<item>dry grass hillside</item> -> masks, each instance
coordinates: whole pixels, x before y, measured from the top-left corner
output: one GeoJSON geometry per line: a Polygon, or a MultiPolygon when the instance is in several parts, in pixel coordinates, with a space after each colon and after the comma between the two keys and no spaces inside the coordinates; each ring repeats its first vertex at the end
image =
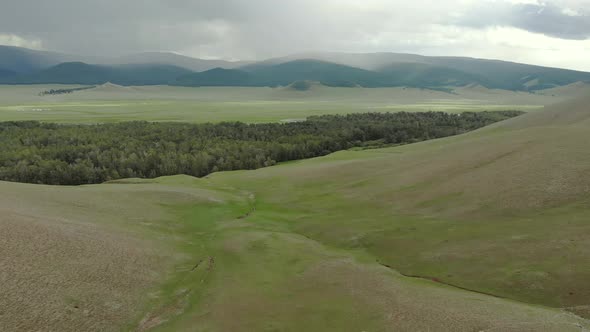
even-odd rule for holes
{"type": "Polygon", "coordinates": [[[140,319],[150,300],[152,291],[156,291],[169,276],[170,269],[182,258],[173,251],[166,232],[154,232],[154,226],[174,220],[173,215],[159,204],[181,204],[200,201],[200,191],[162,186],[133,186],[109,185],[78,187],[54,187],[0,182],[0,294],[0,331],[118,331],[140,319]]]}
{"type": "Polygon", "coordinates": [[[569,309],[588,317],[590,269],[586,263],[590,257],[590,252],[586,244],[590,239],[590,224],[586,223],[590,215],[590,156],[587,152],[587,143],[590,138],[590,96],[561,104],[461,136],[380,150],[341,152],[328,157],[251,172],[212,175],[214,181],[238,184],[255,192],[260,201],[278,210],[289,211],[291,224],[295,230],[321,242],[344,248],[362,248],[374,254],[379,261],[406,274],[434,278],[442,282],[518,300],[569,309]]]}

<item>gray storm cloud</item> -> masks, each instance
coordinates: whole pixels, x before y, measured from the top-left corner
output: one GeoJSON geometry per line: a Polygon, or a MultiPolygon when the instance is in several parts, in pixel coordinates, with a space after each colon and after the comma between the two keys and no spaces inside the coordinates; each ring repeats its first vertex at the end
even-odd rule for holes
{"type": "Polygon", "coordinates": [[[565,7],[561,7],[555,4],[547,2],[541,2],[537,4],[528,3],[520,4],[498,3],[487,3],[479,7],[475,8],[464,17],[460,18],[458,23],[474,27],[503,26],[510,26],[533,32],[564,39],[583,40],[590,38],[590,15],[588,14],[586,6],[565,7]]]}
{"type": "Polygon", "coordinates": [[[30,0],[8,1],[2,0],[0,15],[0,33],[16,35],[23,38],[40,39],[46,48],[69,52],[100,54],[127,53],[145,50],[168,50],[228,48],[223,51],[246,55],[250,53],[267,53],[269,49],[281,49],[300,46],[305,47],[312,46],[328,29],[318,19],[326,15],[314,1],[282,1],[260,0],[251,1],[229,0],[201,1],[127,0],[75,1],[71,0],[37,1],[30,0]]]}
{"type": "Polygon", "coordinates": [[[422,0],[405,1],[383,0],[169,0],[56,0],[50,1],[28,0],[0,0],[0,43],[8,41],[18,45],[29,45],[56,51],[89,55],[118,55],[146,51],[172,51],[199,57],[235,59],[260,59],[294,53],[319,51],[371,52],[386,51],[419,53],[439,55],[466,55],[488,57],[509,57],[516,60],[546,62],[551,56],[535,51],[534,47],[522,47],[517,55],[514,48],[493,44],[485,40],[485,31],[491,27],[511,27],[564,40],[582,40],[569,48],[587,50],[586,39],[590,38],[590,23],[585,11],[590,0],[557,0],[550,2],[515,0],[422,0]]]}

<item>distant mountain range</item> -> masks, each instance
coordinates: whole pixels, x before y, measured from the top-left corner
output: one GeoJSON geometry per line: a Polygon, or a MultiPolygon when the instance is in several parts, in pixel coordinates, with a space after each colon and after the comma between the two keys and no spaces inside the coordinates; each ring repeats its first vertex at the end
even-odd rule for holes
{"type": "Polygon", "coordinates": [[[174,81],[178,78],[193,73],[190,70],[172,65],[148,64],[118,65],[92,65],[81,62],[66,62],[36,72],[14,76],[9,78],[10,83],[19,84],[40,84],[44,83],[67,84],[96,85],[108,82],[129,86],[134,85],[154,85],[167,84],[174,81]]]}
{"type": "Polygon", "coordinates": [[[204,71],[218,67],[229,68],[236,68],[248,64],[248,62],[233,62],[218,60],[209,60],[197,59],[180,55],[174,53],[156,52],[148,52],[135,54],[119,57],[110,57],[84,56],[72,55],[53,52],[40,51],[16,47],[0,45],[0,70],[8,70],[20,73],[30,73],[57,65],[66,62],[83,62],[88,64],[107,65],[165,65],[181,67],[194,72],[204,71]]]}
{"type": "Polygon", "coordinates": [[[319,53],[295,55],[253,63],[195,59],[177,54],[152,52],[112,58],[79,56],[4,46],[0,46],[0,84],[39,84],[46,83],[69,84],[101,84],[109,82],[121,85],[233,86],[285,86],[302,81],[314,81],[328,86],[343,87],[365,87],[369,88],[402,86],[432,89],[446,89],[473,84],[478,84],[488,88],[525,91],[531,91],[561,86],[581,81],[590,81],[590,73],[585,72],[529,65],[502,61],[457,57],[431,57],[408,54],[386,53],[359,54],[337,53],[319,53]]]}

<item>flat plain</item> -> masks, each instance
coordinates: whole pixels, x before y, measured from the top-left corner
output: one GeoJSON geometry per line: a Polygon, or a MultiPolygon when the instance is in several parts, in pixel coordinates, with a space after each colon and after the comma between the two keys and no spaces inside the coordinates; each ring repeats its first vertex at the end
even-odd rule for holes
{"type": "Polygon", "coordinates": [[[484,110],[536,110],[546,105],[558,102],[584,91],[586,84],[561,87],[557,91],[547,90],[535,93],[492,90],[477,86],[459,88],[451,92],[406,88],[365,89],[361,88],[332,88],[317,84],[307,91],[299,91],[285,87],[279,88],[217,88],[213,87],[189,88],[162,86],[124,87],[106,83],[98,88],[68,94],[39,96],[41,92],[53,89],[73,88],[78,86],[48,85],[0,85],[0,121],[33,120],[66,123],[98,123],[135,120],[156,121],[212,122],[227,121],[240,121],[252,123],[302,120],[311,115],[332,114],[345,114],[359,112],[432,111],[458,112],[484,110]]]}

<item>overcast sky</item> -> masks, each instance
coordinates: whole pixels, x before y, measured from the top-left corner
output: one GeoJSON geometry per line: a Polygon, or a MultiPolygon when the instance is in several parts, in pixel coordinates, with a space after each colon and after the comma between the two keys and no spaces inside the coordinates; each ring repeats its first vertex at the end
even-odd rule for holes
{"type": "Polygon", "coordinates": [[[455,55],[491,58],[590,71],[590,0],[372,0],[60,0],[0,0],[0,44],[10,45],[88,55],[118,55],[146,51],[170,51],[196,57],[209,58],[254,60],[296,53],[323,51],[363,52],[404,52],[428,55],[455,55]]]}

